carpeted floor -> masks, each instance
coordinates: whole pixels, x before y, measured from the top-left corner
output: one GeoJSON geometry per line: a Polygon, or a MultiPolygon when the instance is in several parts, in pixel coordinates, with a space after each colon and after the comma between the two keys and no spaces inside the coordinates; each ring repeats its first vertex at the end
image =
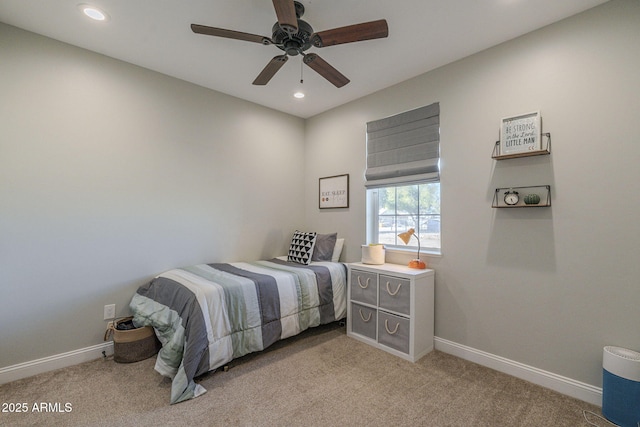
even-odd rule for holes
{"type": "MultiPolygon", "coordinates": [[[[26,404],[26,413],[0,412],[0,426],[15,426],[256,426],[588,426],[583,409],[600,415],[600,408],[438,351],[433,351],[415,364],[408,362],[347,337],[344,327],[332,323],[276,344],[266,351],[231,362],[229,371],[211,372],[198,380],[209,391],[199,398],[169,406],[170,381],[153,371],[155,358],[131,364],[119,364],[110,359],[98,360],[36,376],[0,386],[0,401],[7,410],[9,404],[26,404]],[[55,412],[37,411],[42,408],[55,412]]],[[[593,425],[606,426],[606,422],[592,415],[586,415],[593,425]]]]}

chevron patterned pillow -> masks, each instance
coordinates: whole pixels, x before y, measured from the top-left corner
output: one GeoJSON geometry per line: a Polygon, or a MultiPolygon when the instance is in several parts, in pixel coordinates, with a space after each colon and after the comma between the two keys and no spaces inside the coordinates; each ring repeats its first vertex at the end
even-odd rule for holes
{"type": "Polygon", "coordinates": [[[303,232],[296,230],[293,235],[289,249],[287,261],[308,265],[310,264],[316,240],[317,232],[303,232]]]}

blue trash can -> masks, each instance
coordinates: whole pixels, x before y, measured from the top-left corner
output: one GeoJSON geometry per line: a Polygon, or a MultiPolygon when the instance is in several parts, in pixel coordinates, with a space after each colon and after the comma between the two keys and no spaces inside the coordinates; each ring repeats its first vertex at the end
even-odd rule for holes
{"type": "Polygon", "coordinates": [[[640,353],[619,347],[605,346],[603,352],[603,391],[602,414],[610,421],[622,427],[638,427],[640,423],[640,353]]]}

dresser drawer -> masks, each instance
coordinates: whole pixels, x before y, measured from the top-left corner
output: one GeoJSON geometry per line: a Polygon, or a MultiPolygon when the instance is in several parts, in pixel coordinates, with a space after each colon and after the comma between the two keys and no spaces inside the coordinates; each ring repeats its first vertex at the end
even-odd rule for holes
{"type": "Polygon", "coordinates": [[[373,305],[377,305],[377,274],[355,270],[351,270],[350,284],[351,300],[373,305]]]}
{"type": "Polygon", "coordinates": [[[354,303],[351,303],[351,324],[352,332],[365,336],[374,340],[376,339],[377,309],[371,308],[354,303]]]}
{"type": "Polygon", "coordinates": [[[384,275],[380,275],[379,280],[379,306],[384,309],[403,314],[410,315],[410,297],[411,295],[410,280],[384,275]]]}
{"type": "Polygon", "coordinates": [[[378,311],[378,342],[391,348],[407,354],[409,353],[410,333],[410,320],[405,318],[381,311],[378,311]]]}

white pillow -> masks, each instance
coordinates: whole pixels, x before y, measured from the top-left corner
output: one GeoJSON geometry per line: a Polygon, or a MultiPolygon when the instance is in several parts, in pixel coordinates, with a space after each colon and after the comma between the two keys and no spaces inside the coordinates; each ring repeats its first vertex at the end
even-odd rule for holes
{"type": "Polygon", "coordinates": [[[345,238],[337,238],[336,241],[333,252],[331,261],[334,262],[339,262],[339,260],[344,243],[345,238]]]}

